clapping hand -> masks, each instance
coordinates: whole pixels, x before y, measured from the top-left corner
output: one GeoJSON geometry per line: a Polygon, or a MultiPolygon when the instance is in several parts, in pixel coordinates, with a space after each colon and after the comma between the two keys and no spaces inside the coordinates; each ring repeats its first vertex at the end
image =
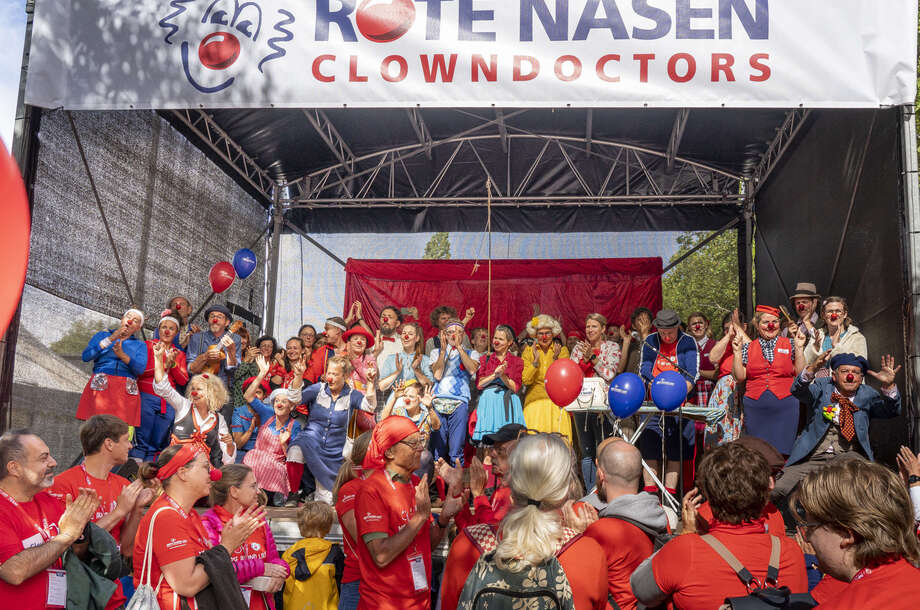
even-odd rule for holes
{"type": "Polygon", "coordinates": [[[264,519],[265,513],[264,508],[257,504],[255,504],[243,510],[238,510],[224,528],[221,533],[220,543],[231,553],[244,543],[255,530],[264,525],[264,519]]]}
{"type": "Polygon", "coordinates": [[[280,432],[278,436],[278,440],[282,445],[286,445],[290,439],[291,433],[289,429],[285,427],[280,432]]]}
{"type": "Polygon", "coordinates": [[[65,501],[66,508],[58,522],[58,528],[60,532],[76,540],[81,536],[86,525],[100,504],[100,498],[94,489],[80,488],[75,499],[67,493],[65,501]]]}
{"type": "Polygon", "coordinates": [[[375,359],[382,353],[383,347],[383,343],[380,330],[376,330],[374,346],[372,349],[372,353],[375,359]]]}
{"type": "Polygon", "coordinates": [[[420,402],[426,406],[426,408],[430,408],[433,401],[434,397],[432,386],[428,385],[425,388],[424,392],[420,398],[420,402]]]}
{"type": "Polygon", "coordinates": [[[122,358],[125,354],[124,350],[123,352],[122,340],[120,339],[113,342],[112,347],[113,351],[117,357],[122,358]]]}
{"type": "Polygon", "coordinates": [[[497,366],[494,372],[494,377],[498,378],[504,375],[507,369],[508,364],[506,360],[497,366]]]}
{"type": "Polygon", "coordinates": [[[270,369],[270,365],[263,355],[261,354],[257,356],[255,361],[258,368],[258,374],[263,377],[268,373],[270,369]]]}
{"type": "Polygon", "coordinates": [[[876,379],[881,382],[883,389],[891,388],[894,384],[894,380],[897,373],[901,368],[901,364],[895,367],[895,359],[889,354],[881,357],[881,369],[877,372],[868,369],[867,373],[876,379]]]}
{"type": "Polygon", "coordinates": [[[425,473],[415,489],[416,513],[427,519],[427,518],[431,511],[431,501],[428,486],[428,474],[425,473]]]}
{"type": "Polygon", "coordinates": [[[471,461],[469,469],[470,473],[470,490],[475,498],[484,494],[485,489],[487,482],[487,474],[483,465],[479,458],[474,456],[471,461]]]}
{"type": "Polygon", "coordinates": [[[807,342],[808,337],[797,325],[793,324],[789,327],[790,333],[794,333],[794,340],[796,349],[800,350],[804,348],[807,342]]]}
{"type": "Polygon", "coordinates": [[[462,486],[462,468],[452,466],[442,458],[440,458],[435,465],[435,472],[444,479],[448,489],[457,489],[462,486]]]}
{"type": "Polygon", "coordinates": [[[920,476],[920,461],[910,448],[901,445],[899,452],[896,457],[900,473],[907,485],[908,477],[912,475],[920,476]]]}
{"type": "Polygon", "coordinates": [[[682,506],[682,533],[696,533],[699,531],[698,522],[698,511],[703,499],[697,488],[694,487],[684,495],[682,506]]]}

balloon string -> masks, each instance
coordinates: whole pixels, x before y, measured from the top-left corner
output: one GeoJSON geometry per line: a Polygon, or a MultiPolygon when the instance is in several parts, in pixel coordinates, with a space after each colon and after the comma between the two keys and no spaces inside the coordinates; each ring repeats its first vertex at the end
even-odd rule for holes
{"type": "Polygon", "coordinates": [[[488,248],[487,252],[488,258],[487,297],[487,328],[490,335],[493,332],[491,324],[491,307],[492,285],[492,262],[491,239],[491,203],[492,199],[491,178],[487,177],[486,185],[487,191],[487,221],[486,225],[488,240],[488,248]]]}

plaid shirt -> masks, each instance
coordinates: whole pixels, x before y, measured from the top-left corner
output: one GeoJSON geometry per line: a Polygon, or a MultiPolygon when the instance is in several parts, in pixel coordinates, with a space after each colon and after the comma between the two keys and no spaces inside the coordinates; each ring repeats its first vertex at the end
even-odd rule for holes
{"type": "MultiPolygon", "coordinates": [[[[701,376],[696,381],[695,385],[690,395],[689,402],[696,406],[707,408],[711,392],[715,386],[714,382],[701,376]]],[[[714,369],[713,365],[709,364],[709,353],[716,342],[709,338],[705,338],[703,342],[697,342],[700,355],[700,371],[710,371],[714,369]]]]}
{"type": "MultiPolygon", "coordinates": [[[[762,338],[758,338],[764,358],[770,363],[772,363],[774,358],[774,352],[778,337],[775,337],[769,341],[762,338]]],[[[748,354],[751,343],[747,343],[742,348],[742,363],[747,366],[748,360],[748,354]]],[[[790,356],[794,363],[794,354],[792,350],[790,350],[790,356]]]]}

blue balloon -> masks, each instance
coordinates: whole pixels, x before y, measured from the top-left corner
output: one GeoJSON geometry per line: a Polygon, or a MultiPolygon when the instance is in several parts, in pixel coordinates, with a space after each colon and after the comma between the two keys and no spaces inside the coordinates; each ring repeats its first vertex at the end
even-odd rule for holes
{"type": "Polygon", "coordinates": [[[640,376],[634,373],[626,372],[619,375],[613,380],[608,391],[608,400],[611,410],[616,417],[621,418],[632,416],[640,407],[645,397],[645,384],[640,376]]]}
{"type": "Polygon", "coordinates": [[[236,251],[233,258],[233,266],[239,278],[244,279],[253,273],[257,265],[257,259],[255,254],[249,248],[243,248],[236,251]]]}
{"type": "Polygon", "coordinates": [[[685,379],[681,374],[675,371],[665,371],[658,374],[653,380],[651,384],[651,397],[656,406],[665,411],[673,411],[683,404],[687,395],[687,388],[685,379]]]}

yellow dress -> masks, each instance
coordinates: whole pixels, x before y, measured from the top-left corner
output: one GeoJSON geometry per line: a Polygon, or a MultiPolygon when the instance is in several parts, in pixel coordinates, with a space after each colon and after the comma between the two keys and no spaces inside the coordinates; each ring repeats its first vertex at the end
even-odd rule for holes
{"type": "MultiPolygon", "coordinates": [[[[528,429],[549,433],[557,432],[566,437],[568,441],[572,444],[572,426],[570,414],[566,411],[552,402],[545,390],[545,377],[547,369],[556,359],[553,354],[553,345],[546,353],[537,346],[526,346],[521,357],[524,361],[522,380],[527,387],[524,400],[523,412],[526,425],[528,429]],[[534,349],[539,357],[539,366],[534,368],[534,349]]],[[[559,358],[567,358],[570,352],[564,345],[560,350],[559,358]]]]}

